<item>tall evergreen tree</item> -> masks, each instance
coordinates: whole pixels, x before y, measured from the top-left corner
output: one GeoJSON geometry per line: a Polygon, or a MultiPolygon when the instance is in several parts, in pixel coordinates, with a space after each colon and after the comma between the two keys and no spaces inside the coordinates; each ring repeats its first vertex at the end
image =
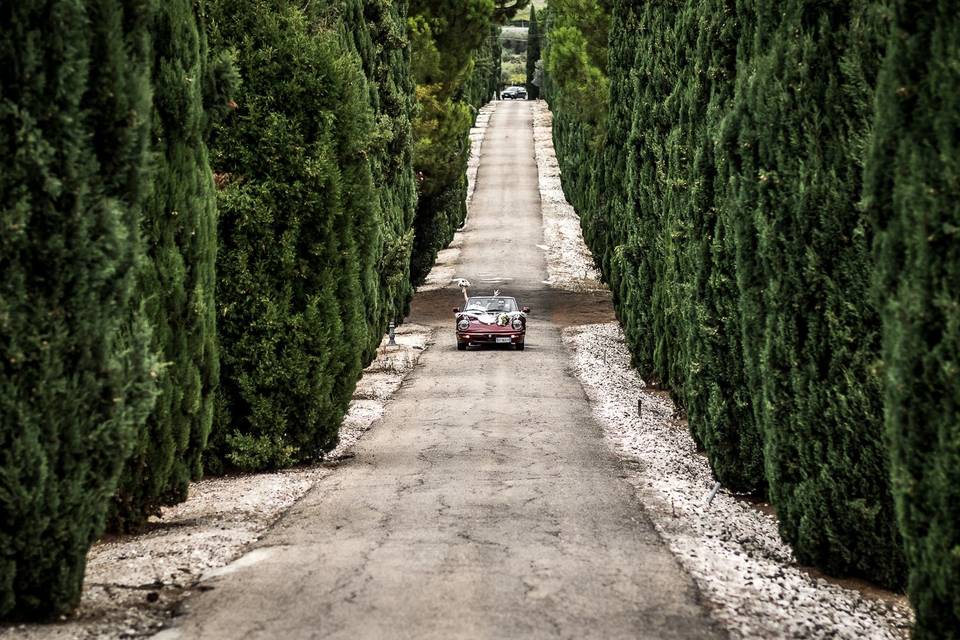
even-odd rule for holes
{"type": "Polygon", "coordinates": [[[539,99],[539,87],[533,83],[536,69],[536,63],[541,59],[541,36],[538,22],[538,18],[535,7],[531,4],[530,11],[526,57],[526,86],[529,99],[539,99]]]}
{"type": "Polygon", "coordinates": [[[778,16],[769,48],[764,51],[744,88],[744,101],[754,123],[753,164],[743,166],[737,180],[755,194],[755,200],[734,203],[739,218],[751,221],[747,232],[760,285],[743,290],[744,296],[760,296],[762,313],[745,322],[745,334],[760,337],[753,367],[754,396],[761,406],[766,469],[771,500],[777,508],[781,533],[792,545],[799,559],[834,573],[862,575],[894,588],[901,583],[905,571],[893,514],[886,449],[882,433],[880,384],[875,365],[879,351],[879,316],[868,295],[871,268],[869,228],[860,209],[863,150],[872,115],[872,94],[888,23],[869,1],[827,6],[808,0],[776,3],[767,15],[778,16]]]}
{"type": "Polygon", "coordinates": [[[474,58],[470,75],[463,87],[463,98],[475,111],[490,101],[498,89],[500,84],[502,47],[499,36],[500,29],[499,25],[491,24],[488,28],[489,35],[488,42],[481,46],[474,54],[474,58]]]}
{"type": "Polygon", "coordinates": [[[470,95],[471,72],[479,56],[485,56],[489,50],[488,42],[492,25],[501,24],[527,6],[530,0],[447,0],[443,2],[428,0],[411,0],[409,27],[413,52],[412,65],[417,88],[418,114],[413,126],[415,143],[414,161],[419,183],[414,242],[411,260],[411,279],[414,284],[422,282],[434,264],[438,250],[447,245],[466,216],[466,166],[469,153],[469,130],[475,117],[475,108],[486,102],[492,93],[478,100],[470,95]]]}
{"type": "Polygon", "coordinates": [[[866,205],[878,233],[875,245],[876,275],[875,295],[882,312],[886,433],[890,441],[893,490],[909,568],[908,592],[916,613],[916,640],[954,640],[960,637],[960,373],[960,166],[960,20],[954,3],[943,0],[932,2],[895,2],[895,23],[877,90],[877,112],[866,170],[866,205]]]}
{"type": "Polygon", "coordinates": [[[79,602],[87,550],[100,532],[124,462],[153,401],[148,329],[135,313],[134,280],[141,249],[139,230],[150,119],[148,1],[90,0],[53,2],[5,2],[0,5],[0,197],[4,233],[0,233],[0,561],[0,617],[26,619],[50,617],[70,610],[79,602]]]}
{"type": "Polygon", "coordinates": [[[316,457],[336,444],[339,426],[364,363],[378,343],[387,318],[398,316],[397,306],[406,305],[413,189],[409,127],[411,100],[401,18],[404,4],[353,0],[317,5],[261,0],[217,0],[211,3],[211,47],[221,50],[236,46],[243,86],[237,96],[238,110],[216,128],[212,149],[220,184],[218,292],[222,375],[209,462],[214,470],[229,466],[245,469],[275,468],[316,457]],[[377,24],[379,51],[373,44],[369,23],[377,24]]]}
{"type": "Polygon", "coordinates": [[[688,188],[685,196],[682,191],[673,203],[689,214],[684,278],[689,289],[684,300],[683,320],[686,345],[682,345],[684,382],[683,399],[692,433],[707,455],[716,478],[737,491],[764,493],[763,440],[754,416],[751,396],[745,380],[739,318],[734,238],[720,207],[726,184],[722,176],[727,158],[716,145],[734,94],[738,45],[743,52],[747,45],[737,22],[728,18],[736,12],[736,0],[711,0],[707,3],[690,0],[683,9],[680,27],[691,38],[688,81],[678,124],[686,131],[689,157],[671,163],[671,170],[679,173],[669,183],[688,188]]]}
{"type": "Polygon", "coordinates": [[[219,378],[215,312],[216,204],[205,140],[205,117],[201,81],[207,71],[205,37],[194,12],[203,8],[192,0],[171,0],[157,4],[150,26],[153,48],[152,190],[145,202],[142,229],[147,255],[139,274],[139,293],[153,329],[153,347],[165,364],[160,373],[157,403],[126,466],[112,515],[112,527],[122,530],[136,528],[163,505],[184,501],[190,480],[200,477],[202,456],[211,427],[213,412],[213,393],[219,378]]]}
{"type": "Polygon", "coordinates": [[[349,0],[346,4],[342,25],[360,58],[364,72],[369,80],[369,99],[376,123],[375,143],[367,150],[377,201],[373,203],[375,216],[365,217],[366,223],[356,229],[362,267],[361,277],[367,324],[371,328],[363,362],[370,360],[390,320],[404,318],[412,292],[409,275],[409,260],[413,239],[413,221],[416,204],[416,182],[412,163],[413,145],[411,122],[415,107],[414,85],[411,70],[411,52],[406,32],[407,0],[384,2],[372,0],[349,0]]]}

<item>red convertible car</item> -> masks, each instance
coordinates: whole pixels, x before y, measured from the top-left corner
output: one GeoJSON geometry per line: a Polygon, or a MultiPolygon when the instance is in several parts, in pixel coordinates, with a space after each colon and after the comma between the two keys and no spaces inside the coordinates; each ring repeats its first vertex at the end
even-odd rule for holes
{"type": "Polygon", "coordinates": [[[499,344],[512,345],[518,350],[524,350],[526,316],[531,310],[527,307],[520,309],[514,297],[498,296],[479,296],[468,298],[464,309],[454,308],[456,328],[457,346],[459,350],[466,350],[468,345],[499,344]]]}

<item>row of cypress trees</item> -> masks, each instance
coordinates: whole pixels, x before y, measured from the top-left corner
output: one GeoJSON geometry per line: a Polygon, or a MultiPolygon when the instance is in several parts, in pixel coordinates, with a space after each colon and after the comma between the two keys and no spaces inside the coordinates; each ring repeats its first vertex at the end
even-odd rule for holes
{"type": "Polygon", "coordinates": [[[449,243],[466,216],[465,198],[467,189],[466,168],[469,155],[469,130],[475,119],[478,108],[490,100],[499,85],[500,61],[499,27],[528,5],[530,0],[411,0],[411,35],[413,54],[413,72],[417,87],[418,114],[413,123],[416,145],[414,157],[420,193],[415,220],[414,246],[410,277],[417,285],[425,279],[436,259],[437,252],[449,243]]]}
{"type": "Polygon", "coordinates": [[[540,98],[540,89],[537,83],[541,81],[537,76],[537,64],[541,58],[541,50],[542,26],[540,22],[542,14],[538,16],[535,6],[531,5],[530,10],[525,68],[526,78],[525,84],[529,99],[534,100],[540,98]]]}
{"type": "Polygon", "coordinates": [[[768,495],[778,512],[781,531],[799,559],[837,574],[861,575],[895,589],[905,582],[917,611],[917,637],[954,638],[960,631],[960,519],[957,483],[960,464],[957,368],[960,253],[957,249],[957,138],[960,90],[958,20],[946,3],[695,0],[650,2],[559,0],[551,4],[545,60],[565,190],[581,215],[585,236],[612,289],[636,365],[648,380],[668,386],[686,411],[692,433],[707,455],[717,478],[735,490],[768,495]]]}
{"type": "MultiPolygon", "coordinates": [[[[189,481],[206,471],[271,469],[314,458],[336,444],[337,430],[362,367],[372,357],[389,320],[404,317],[412,293],[415,271],[444,239],[415,242],[416,217],[433,219],[429,192],[414,172],[414,154],[433,131],[421,125],[419,147],[413,125],[431,113],[415,89],[423,49],[416,28],[454,5],[435,1],[410,9],[406,0],[327,0],[319,3],[267,0],[30,0],[0,5],[0,211],[0,607],[0,619],[40,619],[69,611],[79,600],[87,549],[108,525],[119,531],[135,529],[162,506],[185,499],[189,481]]],[[[482,29],[487,34],[504,2],[480,0],[482,29]]],[[[450,87],[445,71],[463,81],[473,69],[469,55],[462,67],[440,71],[435,81],[450,87]]],[[[467,145],[469,122],[454,133],[456,145],[467,145]]],[[[453,169],[450,184],[464,179],[453,169]]]]}
{"type": "Polygon", "coordinates": [[[242,85],[237,93],[238,108],[214,130],[211,145],[219,186],[219,248],[217,300],[222,370],[213,438],[206,453],[208,469],[270,470],[313,458],[335,445],[338,427],[364,363],[371,357],[389,318],[400,317],[411,292],[407,270],[415,193],[411,156],[412,88],[401,4],[349,2],[310,4],[256,0],[211,0],[210,45],[219,49],[234,47],[242,85]]]}
{"type": "Polygon", "coordinates": [[[150,2],[97,1],[5,2],[0,7],[0,159],[0,211],[0,421],[0,616],[37,617],[70,609],[78,600],[88,545],[100,534],[119,477],[140,428],[153,406],[159,362],[152,353],[146,313],[138,303],[138,265],[142,262],[141,211],[149,195],[151,89],[150,2]]]}

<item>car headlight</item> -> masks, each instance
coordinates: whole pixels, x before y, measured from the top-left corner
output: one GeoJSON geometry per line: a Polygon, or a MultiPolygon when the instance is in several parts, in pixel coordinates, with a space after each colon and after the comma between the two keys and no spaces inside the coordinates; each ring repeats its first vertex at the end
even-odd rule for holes
{"type": "Polygon", "coordinates": [[[512,325],[514,329],[519,330],[523,329],[523,321],[518,317],[517,317],[513,319],[512,325]]]}
{"type": "Polygon", "coordinates": [[[469,319],[464,318],[459,320],[457,324],[458,329],[462,331],[469,329],[470,323],[469,319]]]}

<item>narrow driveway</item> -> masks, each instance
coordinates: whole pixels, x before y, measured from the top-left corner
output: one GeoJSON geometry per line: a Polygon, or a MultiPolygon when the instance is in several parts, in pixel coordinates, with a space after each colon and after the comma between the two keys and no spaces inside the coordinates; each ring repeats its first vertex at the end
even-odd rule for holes
{"type": "Polygon", "coordinates": [[[610,319],[612,312],[607,298],[558,293],[547,289],[542,240],[530,104],[519,102],[499,105],[486,135],[471,216],[466,229],[458,274],[472,280],[479,294],[498,286],[533,308],[525,351],[456,350],[450,308],[463,302],[456,287],[416,297],[412,321],[437,325],[436,343],[422,356],[421,364],[387,408],[385,418],[356,446],[355,455],[299,502],[253,551],[201,586],[205,590],[187,601],[185,614],[165,636],[188,638],[437,638],[720,638],[708,620],[694,587],[655,532],[593,421],[587,399],[570,371],[559,331],[565,323],[610,319]]]}

